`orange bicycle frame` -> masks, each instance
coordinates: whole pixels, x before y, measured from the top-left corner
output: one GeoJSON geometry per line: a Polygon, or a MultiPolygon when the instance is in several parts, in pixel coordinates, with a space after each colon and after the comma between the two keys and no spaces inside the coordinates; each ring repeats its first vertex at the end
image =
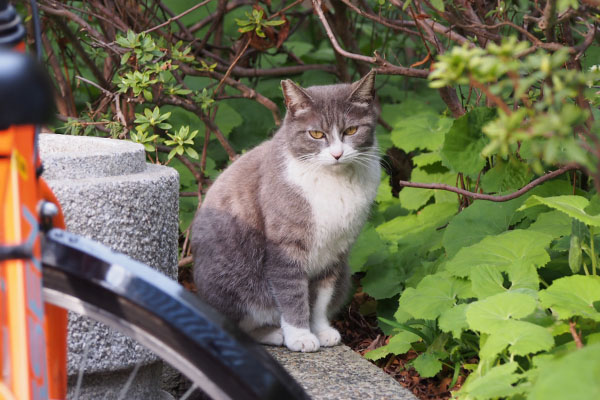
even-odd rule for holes
{"type": "MultiPolygon", "coordinates": [[[[0,400],[62,399],[66,398],[66,341],[67,315],[65,310],[44,304],[42,294],[42,274],[40,238],[39,209],[42,201],[50,201],[58,207],[57,201],[45,182],[39,177],[40,165],[36,143],[36,134],[34,125],[13,125],[0,132],[0,248],[3,252],[0,261],[0,400]]],[[[64,222],[60,210],[53,220],[54,226],[64,228],[64,222]]],[[[24,46],[21,42],[16,49],[23,50],[24,46]]]]}

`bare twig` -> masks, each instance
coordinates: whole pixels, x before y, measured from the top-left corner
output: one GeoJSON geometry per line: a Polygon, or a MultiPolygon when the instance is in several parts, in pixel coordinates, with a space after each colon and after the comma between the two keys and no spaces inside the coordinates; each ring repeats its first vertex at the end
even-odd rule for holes
{"type": "Polygon", "coordinates": [[[420,183],[404,181],[399,181],[401,186],[419,188],[445,190],[460,194],[474,199],[498,202],[502,202],[511,200],[520,196],[537,186],[546,181],[556,177],[568,171],[578,169],[580,166],[573,164],[569,164],[542,176],[536,179],[515,192],[507,195],[493,195],[476,193],[445,184],[433,183],[420,183]]]}
{"type": "Polygon", "coordinates": [[[569,322],[569,329],[577,348],[580,349],[584,347],[580,335],[577,333],[576,329],[576,325],[575,321],[571,320],[569,322]]]}
{"type": "Polygon", "coordinates": [[[168,20],[152,28],[146,30],[141,33],[149,33],[168,25],[177,20],[188,14],[205,5],[212,1],[213,0],[206,0],[197,4],[185,11],[179,14],[174,17],[169,18],[168,20]]]}
{"type": "Polygon", "coordinates": [[[363,55],[349,52],[341,48],[321,8],[321,0],[312,0],[313,7],[324,28],[331,43],[337,53],[345,57],[358,61],[365,62],[371,64],[376,64],[380,66],[377,70],[380,74],[401,75],[424,78],[428,76],[429,72],[425,70],[396,66],[383,59],[376,54],[374,56],[370,57],[363,55]]]}

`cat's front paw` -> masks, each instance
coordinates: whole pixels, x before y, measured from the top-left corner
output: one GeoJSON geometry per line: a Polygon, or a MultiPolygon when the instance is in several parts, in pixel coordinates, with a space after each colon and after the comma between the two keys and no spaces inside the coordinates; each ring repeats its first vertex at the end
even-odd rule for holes
{"type": "Polygon", "coordinates": [[[331,327],[330,327],[315,333],[318,339],[321,346],[325,347],[329,347],[334,346],[340,344],[341,340],[341,336],[339,332],[335,329],[331,327]]]}
{"type": "Polygon", "coordinates": [[[318,350],[320,346],[319,343],[319,339],[307,329],[300,332],[295,333],[290,335],[284,336],[285,345],[292,351],[309,352],[314,352],[318,350]]]}

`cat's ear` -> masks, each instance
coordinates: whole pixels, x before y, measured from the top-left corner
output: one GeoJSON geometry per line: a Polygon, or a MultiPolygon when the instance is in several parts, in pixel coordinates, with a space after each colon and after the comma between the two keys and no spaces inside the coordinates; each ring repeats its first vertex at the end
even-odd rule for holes
{"type": "Polygon", "coordinates": [[[307,108],[312,102],[310,95],[303,89],[288,79],[289,80],[282,80],[281,84],[283,91],[286,108],[293,114],[295,114],[300,111],[307,108]]]}
{"type": "Polygon", "coordinates": [[[352,84],[353,88],[352,92],[350,96],[349,101],[355,103],[363,103],[372,104],[374,100],[375,92],[375,80],[376,74],[375,70],[371,70],[370,72],[358,81],[352,84]]]}

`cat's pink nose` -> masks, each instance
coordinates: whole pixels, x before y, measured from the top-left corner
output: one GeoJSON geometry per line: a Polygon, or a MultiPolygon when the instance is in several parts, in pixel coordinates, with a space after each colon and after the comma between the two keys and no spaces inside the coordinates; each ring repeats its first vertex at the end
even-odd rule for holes
{"type": "Polygon", "coordinates": [[[337,151],[333,152],[335,151],[330,151],[330,153],[336,160],[340,160],[338,159],[343,155],[343,151],[340,150],[339,152],[337,151]]]}

